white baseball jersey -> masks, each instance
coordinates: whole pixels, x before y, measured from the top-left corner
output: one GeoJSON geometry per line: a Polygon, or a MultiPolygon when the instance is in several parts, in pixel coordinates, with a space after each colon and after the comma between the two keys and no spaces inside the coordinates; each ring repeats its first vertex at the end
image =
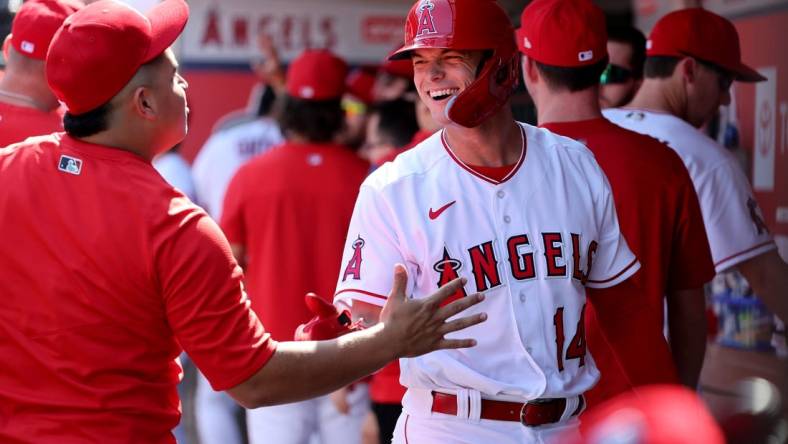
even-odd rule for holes
{"type": "Polygon", "coordinates": [[[605,117],[624,128],[654,137],[664,142],[679,154],[688,170],[698,197],[716,271],[720,272],[777,247],[766,226],[748,180],[733,154],[697,129],[678,117],[665,113],[626,109],[609,109],[604,111],[605,117]]]}
{"type": "Polygon", "coordinates": [[[224,196],[228,185],[236,171],[250,159],[283,142],[283,138],[276,122],[269,118],[260,118],[250,122],[244,123],[213,134],[206,142],[194,160],[192,170],[198,202],[216,221],[220,220],[224,196]]]}
{"type": "Polygon", "coordinates": [[[458,275],[469,280],[459,296],[483,291],[487,298],[468,313],[487,312],[488,321],[448,337],[472,337],[479,342],[474,348],[433,352],[421,357],[401,360],[401,383],[412,389],[449,390],[474,389],[487,398],[524,401],[542,397],[562,397],[580,395],[595,383],[599,374],[585,348],[583,317],[586,286],[600,288],[616,285],[637,271],[639,264],[620,233],[609,183],[589,150],[577,142],[522,123],[522,133],[528,145],[513,171],[500,182],[479,174],[458,159],[447,144],[442,130],[371,174],[361,188],[349,229],[335,301],[350,303],[355,299],[382,306],[392,285],[394,263],[404,263],[409,275],[407,294],[414,298],[424,298],[458,275]]]}

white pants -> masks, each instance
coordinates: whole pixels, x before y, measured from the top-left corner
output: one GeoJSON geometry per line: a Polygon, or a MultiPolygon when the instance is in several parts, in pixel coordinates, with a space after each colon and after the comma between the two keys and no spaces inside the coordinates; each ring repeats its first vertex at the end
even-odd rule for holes
{"type": "Polygon", "coordinates": [[[370,409],[367,384],[357,384],[348,395],[349,412],[346,416],[337,411],[328,395],[305,401],[277,406],[265,407],[247,411],[247,427],[251,444],[361,444],[361,430],[364,420],[370,409]]]}
{"type": "Polygon", "coordinates": [[[242,408],[228,395],[224,392],[218,392],[214,391],[205,377],[198,371],[195,398],[195,422],[201,444],[242,444],[242,434],[238,421],[238,416],[242,408]]]}
{"type": "MultiPolygon", "coordinates": [[[[516,421],[504,421],[479,419],[480,409],[470,407],[468,402],[458,406],[458,412],[465,412],[468,416],[462,417],[432,412],[432,397],[429,391],[409,389],[403,400],[404,410],[397,423],[392,443],[397,444],[475,444],[484,443],[507,444],[549,444],[565,442],[572,438],[579,438],[579,420],[575,417],[571,417],[571,413],[576,409],[578,400],[574,398],[571,405],[567,407],[563,420],[556,423],[535,427],[528,427],[516,421]]],[[[471,390],[463,390],[458,399],[469,394],[471,390]]],[[[479,401],[478,391],[474,391],[479,401]]],[[[477,406],[477,402],[469,402],[477,406]]]]}
{"type": "Polygon", "coordinates": [[[393,444],[480,444],[488,443],[503,444],[557,444],[568,441],[570,437],[578,437],[579,420],[575,418],[559,423],[536,427],[527,427],[515,421],[497,421],[481,419],[477,422],[437,413],[433,417],[423,418],[409,415],[403,412],[398,421],[394,433],[393,444]]]}

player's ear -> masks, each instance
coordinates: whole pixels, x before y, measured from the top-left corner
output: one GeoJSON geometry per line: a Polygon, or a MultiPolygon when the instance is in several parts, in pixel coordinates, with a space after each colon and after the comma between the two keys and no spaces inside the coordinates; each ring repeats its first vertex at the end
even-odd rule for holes
{"type": "Polygon", "coordinates": [[[150,87],[144,86],[137,86],[132,93],[132,108],[136,114],[146,120],[155,120],[157,113],[157,103],[150,87]]]}
{"type": "Polygon", "coordinates": [[[538,80],[538,73],[533,60],[528,57],[528,56],[521,54],[521,69],[523,80],[527,80],[532,83],[538,80]]]}
{"type": "Polygon", "coordinates": [[[9,49],[10,43],[12,36],[11,34],[8,34],[4,40],[3,42],[2,49],[2,53],[5,61],[7,62],[9,58],[9,49]]]}
{"type": "Polygon", "coordinates": [[[680,61],[676,71],[678,71],[686,83],[695,83],[697,79],[697,75],[698,65],[697,61],[691,57],[685,57],[680,61]]]}

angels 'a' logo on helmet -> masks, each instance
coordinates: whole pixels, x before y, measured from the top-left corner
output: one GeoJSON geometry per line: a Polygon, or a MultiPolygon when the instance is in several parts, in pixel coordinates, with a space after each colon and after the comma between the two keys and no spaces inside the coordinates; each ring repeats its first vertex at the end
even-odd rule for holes
{"type": "Polygon", "coordinates": [[[435,8],[435,4],[430,0],[423,0],[418,9],[420,10],[419,16],[418,27],[415,36],[417,37],[425,35],[438,34],[432,14],[432,10],[435,8]]]}

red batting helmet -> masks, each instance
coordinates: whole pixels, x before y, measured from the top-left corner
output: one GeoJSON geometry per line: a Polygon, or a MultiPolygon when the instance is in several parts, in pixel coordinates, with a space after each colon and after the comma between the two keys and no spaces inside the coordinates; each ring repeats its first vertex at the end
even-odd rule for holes
{"type": "Polygon", "coordinates": [[[491,51],[483,60],[483,68],[473,83],[459,95],[451,99],[446,109],[446,114],[449,119],[465,127],[476,127],[503,106],[514,91],[519,76],[518,54],[512,25],[508,17],[495,0],[419,0],[410,8],[405,29],[405,44],[389,57],[393,60],[407,58],[412,50],[423,48],[438,48],[491,51]]]}

